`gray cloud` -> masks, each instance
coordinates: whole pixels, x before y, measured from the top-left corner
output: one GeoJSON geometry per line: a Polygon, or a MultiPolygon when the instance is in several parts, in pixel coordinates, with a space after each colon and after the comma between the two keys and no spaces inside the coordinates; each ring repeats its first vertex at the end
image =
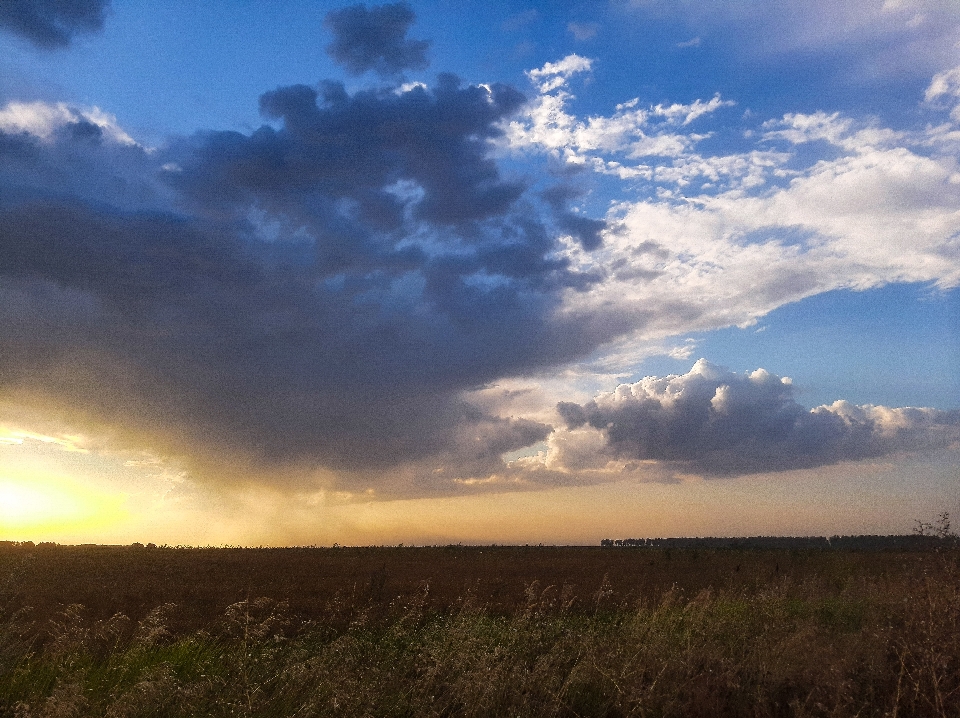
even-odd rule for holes
{"type": "Polygon", "coordinates": [[[406,2],[368,7],[360,4],[330,12],[326,17],[326,25],[334,33],[334,41],[327,48],[328,53],[350,73],[356,75],[372,70],[384,76],[394,76],[406,70],[421,70],[427,67],[426,51],[428,46],[427,41],[407,40],[406,34],[416,15],[406,2]]]}
{"type": "Polygon", "coordinates": [[[349,471],[381,469],[448,453],[456,446],[468,446],[477,461],[543,439],[548,427],[518,425],[479,413],[459,399],[459,391],[568,351],[549,315],[551,295],[507,286],[493,293],[469,286],[454,268],[425,266],[392,273],[390,268],[347,274],[341,282],[325,282],[310,271],[305,247],[269,248],[244,235],[171,215],[123,214],[68,201],[22,203],[0,213],[0,274],[4,279],[0,340],[0,390],[39,402],[79,408],[94,420],[164,450],[185,453],[209,466],[226,460],[229,470],[237,460],[263,468],[279,465],[302,465],[349,471]],[[473,427],[487,427],[476,442],[463,443],[473,427]],[[429,274],[441,274],[440,289],[430,288],[429,274]]]}
{"type": "Polygon", "coordinates": [[[260,102],[263,114],[284,124],[279,131],[265,125],[250,136],[229,132],[209,133],[182,150],[189,156],[175,158],[185,171],[177,175],[178,185],[202,204],[235,207],[254,200],[267,209],[304,221],[322,211],[321,204],[348,200],[364,223],[373,220],[384,230],[400,226],[406,207],[419,219],[442,225],[457,225],[507,214],[525,189],[520,183],[501,180],[495,161],[487,157],[487,141],[501,133],[496,122],[516,111],[525,98],[507,85],[462,87],[458,78],[444,73],[431,91],[418,86],[404,93],[390,89],[362,91],[350,97],[339,83],[323,82],[318,90],[301,84],[264,93],[260,102]]]}
{"type": "Polygon", "coordinates": [[[94,32],[102,29],[111,0],[3,0],[0,4],[0,27],[21,36],[39,47],[46,49],[65,47],[69,45],[75,34],[94,32]]]}
{"type": "MultiPolygon", "coordinates": [[[[62,108],[59,116],[32,129],[44,137],[16,128],[0,129],[0,206],[14,203],[18,197],[58,196],[91,202],[124,210],[165,209],[169,207],[168,197],[170,190],[160,181],[155,158],[111,124],[98,124],[95,119],[74,108],[62,108]]],[[[35,103],[27,108],[34,109],[43,103],[35,103]]]]}
{"type": "Polygon", "coordinates": [[[681,376],[650,377],[602,395],[583,405],[565,402],[558,405],[558,411],[570,429],[588,425],[602,432],[605,438],[604,455],[620,460],[654,460],[668,463],[678,469],[715,477],[808,468],[887,455],[902,451],[918,451],[942,448],[960,439],[960,413],[929,409],[856,406],[844,401],[807,410],[795,401],[792,383],[760,369],[748,375],[738,375],[700,359],[689,373],[681,376]]]}
{"type": "Polygon", "coordinates": [[[555,221],[559,229],[577,239],[585,250],[590,251],[599,248],[602,243],[601,233],[608,227],[608,223],[604,220],[593,219],[570,211],[567,206],[569,202],[583,196],[584,192],[568,184],[562,184],[551,187],[540,194],[552,209],[555,221]]]}
{"type": "Polygon", "coordinates": [[[225,479],[294,470],[336,470],[346,485],[386,485],[404,467],[419,467],[407,493],[437,492],[452,476],[433,468],[459,466],[479,475],[502,466],[499,456],[544,439],[551,429],[542,423],[491,416],[465,403],[462,394],[499,377],[540,370],[584,354],[619,331],[610,323],[598,325],[557,313],[563,291],[593,283],[555,255],[556,242],[522,197],[524,186],[503,180],[484,143],[523,98],[508,86],[464,87],[448,75],[431,90],[360,92],[351,96],[338,84],[281,88],[262,96],[261,107],[280,127],[265,126],[251,134],[209,133],[182,139],[155,153],[123,142],[98,124],[69,114],[44,140],[25,132],[0,134],[0,393],[27,406],[57,406],[60,415],[162,453],[180,456],[199,473],[225,479]]]}

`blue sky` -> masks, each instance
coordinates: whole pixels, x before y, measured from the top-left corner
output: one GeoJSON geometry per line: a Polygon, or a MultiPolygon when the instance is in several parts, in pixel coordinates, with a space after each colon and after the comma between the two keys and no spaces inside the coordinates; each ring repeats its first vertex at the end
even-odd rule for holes
{"type": "MultiPolygon", "coordinates": [[[[691,101],[718,93],[735,100],[740,111],[750,110],[768,119],[788,112],[845,111],[899,123],[925,123],[936,117],[919,102],[933,75],[949,62],[954,18],[949,3],[900,3],[900,9],[883,11],[883,2],[787,3],[772,9],[762,2],[715,3],[713,12],[685,2],[509,3],[432,2],[414,5],[417,18],[409,33],[430,42],[428,69],[407,73],[414,79],[430,80],[438,71],[456,72],[469,82],[505,81],[526,89],[525,71],[575,52],[596,58],[591,91],[579,97],[583,113],[609,113],[615,104],[638,95],[646,103],[691,101]],[[848,27],[829,27],[842,14],[848,27]],[[908,25],[918,15],[926,19],[914,27],[908,25]],[[909,43],[925,45],[923,53],[909,43]]],[[[212,128],[252,130],[261,122],[255,99],[268,88],[344,75],[325,51],[324,16],[338,4],[214,0],[206,3],[112,2],[101,33],[76,36],[66,51],[38,52],[31,42],[5,37],[4,95],[108,105],[124,125],[163,136],[212,128]]]]}
{"type": "Polygon", "coordinates": [[[896,532],[939,510],[957,511],[960,426],[960,9],[950,0],[636,1],[533,3],[422,2],[356,5],[321,2],[172,2],[15,0],[0,9],[0,296],[0,493],[8,503],[0,529],[13,538],[281,543],[476,540],[586,542],[610,533],[896,532]],[[533,505],[544,518],[535,529],[525,522],[533,505]]]}
{"type": "MultiPolygon", "coordinates": [[[[778,366],[781,372],[792,377],[800,389],[803,403],[810,406],[829,403],[841,397],[855,402],[899,406],[914,405],[951,409],[960,395],[960,374],[957,369],[960,341],[956,327],[960,324],[960,292],[932,290],[924,284],[892,284],[868,291],[833,290],[777,309],[765,316],[755,325],[743,328],[736,327],[691,335],[699,341],[697,352],[737,371],[747,371],[752,366],[778,366]]],[[[642,371],[655,374],[684,372],[685,360],[664,356],[645,361],[642,371]]]]}

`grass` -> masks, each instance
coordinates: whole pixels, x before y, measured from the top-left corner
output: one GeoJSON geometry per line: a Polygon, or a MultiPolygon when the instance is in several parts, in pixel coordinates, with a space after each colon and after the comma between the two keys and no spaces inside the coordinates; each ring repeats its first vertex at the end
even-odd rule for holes
{"type": "Polygon", "coordinates": [[[619,549],[318,549],[307,551],[155,550],[52,547],[0,551],[0,563],[12,577],[0,602],[0,716],[860,716],[960,716],[960,554],[954,550],[905,554],[743,551],[698,552],[619,549]],[[77,573],[77,565],[100,570],[86,579],[93,584],[129,576],[85,605],[71,599],[92,594],[77,573]],[[234,596],[251,571],[273,595],[234,596]],[[129,600],[132,595],[164,598],[149,610],[129,600]],[[180,569],[180,580],[150,588],[150,581],[180,569]],[[130,606],[135,617],[113,609],[130,606]]]}

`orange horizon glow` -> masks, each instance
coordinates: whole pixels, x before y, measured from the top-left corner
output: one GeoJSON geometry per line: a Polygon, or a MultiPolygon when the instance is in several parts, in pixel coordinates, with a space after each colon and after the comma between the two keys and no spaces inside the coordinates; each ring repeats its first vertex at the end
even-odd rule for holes
{"type": "Polygon", "coordinates": [[[129,513],[126,507],[127,497],[123,494],[112,494],[79,482],[66,476],[39,472],[5,472],[0,475],[0,537],[23,541],[34,535],[43,537],[66,533],[102,531],[123,521],[129,513]]]}

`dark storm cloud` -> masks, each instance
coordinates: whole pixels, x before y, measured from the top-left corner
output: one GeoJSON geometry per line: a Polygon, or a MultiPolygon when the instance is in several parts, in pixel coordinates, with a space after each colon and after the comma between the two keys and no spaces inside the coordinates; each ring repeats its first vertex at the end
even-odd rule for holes
{"type": "Polygon", "coordinates": [[[334,41],[326,48],[331,57],[343,66],[352,74],[359,75],[371,69],[384,76],[396,75],[405,70],[421,70],[427,67],[426,51],[428,46],[427,41],[407,40],[405,35],[416,16],[407,2],[368,7],[361,4],[330,12],[326,17],[326,25],[333,33],[334,41]]]}
{"type": "Polygon", "coordinates": [[[323,83],[319,90],[301,85],[281,88],[260,97],[263,115],[283,122],[281,130],[265,126],[249,136],[228,132],[208,134],[185,162],[179,185],[203,204],[235,204],[253,201],[268,209],[306,220],[323,203],[349,200],[359,215],[375,220],[383,228],[397,227],[408,205],[417,218],[436,224],[453,225],[505,215],[525,189],[520,183],[501,180],[496,164],[488,157],[487,141],[501,133],[496,122],[516,111],[525,98],[507,85],[462,87],[454,75],[442,75],[433,91],[418,87],[406,92],[374,90],[348,95],[340,83],[323,83]]]}
{"type": "Polygon", "coordinates": [[[14,202],[18,197],[57,196],[109,205],[123,210],[169,207],[163,196],[171,193],[158,179],[155,159],[150,152],[126,139],[121,143],[107,126],[98,124],[80,111],[70,110],[60,119],[58,124],[49,128],[49,138],[43,140],[26,132],[0,132],[0,206],[14,202]]]}
{"type": "Polygon", "coordinates": [[[523,186],[504,180],[485,150],[498,121],[517,109],[523,98],[509,87],[465,87],[446,75],[433,90],[347,92],[338,84],[281,88],[262,96],[263,112],[279,123],[248,134],[212,133],[182,140],[156,153],[120,143],[90,119],[69,119],[46,139],[0,135],[0,394],[75,416],[159,451],[191,457],[192,466],[226,475],[285,466],[334,469],[350,480],[371,482],[369,472],[417,465],[426,477],[408,492],[442,491],[433,469],[461,465],[477,476],[501,466],[500,455],[545,439],[550,426],[487,415],[464,402],[461,394],[500,377],[537,370],[583,354],[611,336],[614,324],[591,324],[556,313],[563,290],[589,286],[596,279],[575,273],[555,252],[557,243],[522,198],[523,186]]]}
{"type": "Polygon", "coordinates": [[[46,49],[50,49],[68,46],[75,34],[99,31],[103,27],[110,0],[1,0],[0,5],[0,27],[25,38],[37,46],[46,49]]]}
{"type": "Polygon", "coordinates": [[[5,133],[0,130],[0,167],[18,160],[35,160],[39,154],[37,151],[36,142],[33,137],[25,133],[5,133]]]}
{"type": "MultiPolygon", "coordinates": [[[[350,276],[341,282],[324,283],[313,272],[302,247],[266,248],[247,238],[170,215],[128,215],[62,202],[23,203],[0,213],[0,276],[4,277],[1,390],[58,399],[169,447],[247,457],[261,464],[308,464],[340,469],[382,468],[447,452],[471,426],[498,427],[470,450],[479,455],[515,449],[544,437],[547,427],[519,425],[479,414],[460,400],[457,393],[515,368],[540,362],[533,341],[543,338],[548,353],[561,352],[560,341],[547,316],[550,298],[514,287],[493,292],[467,286],[460,277],[446,275],[444,292],[432,292],[427,281],[400,277],[414,286],[393,291],[387,270],[374,277],[350,276]]],[[[426,275],[441,270],[424,265],[426,275]]]]}
{"type": "Polygon", "coordinates": [[[960,412],[947,412],[930,409],[857,406],[842,401],[808,410],[796,403],[792,384],[761,369],[749,375],[738,375],[700,360],[686,376],[651,377],[600,396],[585,405],[563,402],[557,408],[570,429],[588,425],[605,434],[607,455],[622,460],[655,460],[669,463],[681,470],[715,476],[723,476],[807,468],[888,455],[897,452],[942,448],[960,439],[960,412]]]}

